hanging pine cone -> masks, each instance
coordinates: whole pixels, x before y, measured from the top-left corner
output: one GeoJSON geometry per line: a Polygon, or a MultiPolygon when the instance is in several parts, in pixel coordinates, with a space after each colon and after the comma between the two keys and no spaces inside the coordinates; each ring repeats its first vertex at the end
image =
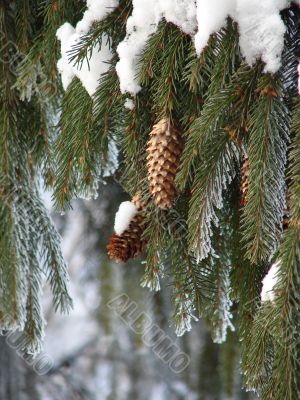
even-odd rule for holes
{"type": "Polygon", "coordinates": [[[247,155],[245,155],[242,162],[241,169],[241,179],[240,184],[241,198],[241,202],[242,206],[245,206],[247,202],[247,197],[249,185],[249,160],[247,155]]]}
{"type": "Polygon", "coordinates": [[[150,134],[150,138],[148,142],[147,153],[148,180],[149,186],[149,190],[154,199],[155,203],[159,208],[164,209],[171,207],[177,195],[177,190],[175,184],[175,178],[178,169],[183,148],[183,143],[180,134],[176,128],[170,124],[169,120],[165,118],[155,124],[150,134]]]}
{"type": "Polygon", "coordinates": [[[145,249],[146,241],[142,239],[142,235],[144,230],[143,226],[144,220],[143,215],[137,214],[130,223],[129,227],[124,231],[121,235],[113,234],[107,246],[108,256],[113,260],[117,262],[126,262],[130,259],[133,259],[139,256],[145,249]]]}

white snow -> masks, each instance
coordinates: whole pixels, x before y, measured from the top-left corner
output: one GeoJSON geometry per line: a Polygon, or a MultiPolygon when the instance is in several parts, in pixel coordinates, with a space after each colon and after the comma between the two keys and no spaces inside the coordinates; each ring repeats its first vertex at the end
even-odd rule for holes
{"type": "MultiPolygon", "coordinates": [[[[196,53],[200,55],[208,42],[210,35],[226,25],[227,17],[230,17],[238,23],[240,36],[240,45],[241,51],[247,63],[251,65],[261,58],[265,63],[265,72],[276,73],[281,66],[281,55],[284,43],[285,26],[280,15],[281,10],[291,5],[291,0],[183,0],[132,0],[133,10],[127,21],[126,30],[126,37],[119,44],[117,50],[119,58],[116,68],[120,83],[121,92],[136,95],[141,89],[138,80],[138,61],[150,36],[156,32],[159,22],[164,19],[176,25],[184,32],[194,37],[196,53]]],[[[84,61],[81,69],[70,64],[68,52],[74,44],[78,43],[81,37],[88,32],[95,21],[101,21],[118,6],[119,0],[87,0],[87,8],[75,29],[69,24],[65,24],[57,31],[57,36],[61,42],[61,49],[62,57],[58,62],[58,68],[62,76],[63,86],[65,90],[76,75],[92,97],[95,92],[100,77],[107,69],[112,56],[108,45],[106,36],[104,34],[102,48],[94,47],[90,62],[84,61]]],[[[300,6],[300,0],[293,1],[300,6]]]]}
{"type": "Polygon", "coordinates": [[[271,267],[268,273],[263,280],[263,285],[261,293],[261,300],[262,302],[269,301],[274,301],[275,297],[274,288],[277,283],[278,279],[278,273],[280,266],[281,262],[280,260],[271,266],[271,267]]]}
{"type": "Polygon", "coordinates": [[[93,96],[97,88],[100,79],[103,73],[107,71],[109,67],[109,62],[112,58],[112,54],[109,45],[107,36],[103,34],[101,44],[94,47],[91,55],[88,60],[84,59],[82,65],[75,65],[77,60],[70,61],[70,52],[74,45],[78,44],[84,34],[88,33],[91,26],[94,21],[99,21],[104,18],[118,6],[118,0],[87,0],[87,9],[84,14],[82,19],[77,24],[75,29],[71,24],[66,22],[58,29],[56,35],[61,44],[61,57],[58,61],[57,66],[61,76],[64,90],[66,90],[74,77],[78,77],[89,94],[93,96]]]}
{"type": "Polygon", "coordinates": [[[125,100],[124,107],[129,110],[133,110],[135,106],[133,100],[129,98],[128,98],[125,100]]]}
{"type": "Polygon", "coordinates": [[[63,87],[65,91],[75,76],[74,67],[68,62],[67,51],[70,49],[69,40],[74,34],[75,30],[70,23],[65,23],[57,30],[56,34],[57,38],[61,43],[61,53],[62,57],[58,60],[57,65],[59,73],[60,71],[63,87]]]}
{"type": "Polygon", "coordinates": [[[273,73],[277,72],[281,64],[281,54],[283,49],[285,28],[284,24],[280,16],[280,11],[291,4],[291,0],[222,0],[222,2],[215,0],[197,0],[197,10],[198,32],[195,37],[195,47],[199,55],[206,45],[211,34],[226,25],[226,20],[229,15],[238,23],[240,36],[240,43],[241,51],[247,63],[251,65],[260,57],[265,63],[265,72],[269,72],[273,73]]]}
{"type": "Polygon", "coordinates": [[[133,8],[132,15],[128,18],[126,28],[127,35],[123,41],[118,45],[117,50],[120,59],[116,66],[116,70],[120,81],[120,88],[122,93],[130,93],[134,95],[139,92],[141,88],[136,79],[138,58],[151,34],[155,32],[158,21],[155,10],[156,0],[133,0],[133,8]]]}
{"type": "Polygon", "coordinates": [[[70,55],[67,53],[72,50],[73,46],[79,42],[81,37],[69,23],[65,23],[57,30],[57,37],[61,42],[61,52],[62,56],[57,65],[62,77],[63,88],[66,90],[74,77],[77,76],[80,80],[90,96],[93,96],[97,88],[101,75],[107,71],[109,67],[108,62],[112,59],[112,54],[110,50],[107,37],[103,34],[101,47],[98,45],[94,48],[91,56],[88,61],[85,58],[82,65],[75,65],[76,61],[71,62],[69,61],[70,55]]]}
{"type": "Polygon", "coordinates": [[[280,11],[287,3],[281,0],[264,0],[263,2],[259,0],[237,0],[236,18],[239,24],[240,40],[240,44],[241,50],[248,64],[252,65],[257,59],[261,58],[265,63],[265,72],[276,73],[281,65],[281,56],[284,44],[284,36],[286,28],[280,16],[280,11]]]}
{"type": "Polygon", "coordinates": [[[120,82],[121,93],[129,92],[133,95],[138,93],[141,88],[137,80],[138,68],[138,59],[144,48],[148,39],[156,31],[159,22],[163,18],[179,26],[185,32],[191,34],[196,28],[196,9],[194,0],[133,0],[133,10],[132,15],[128,18],[126,29],[127,34],[125,38],[118,46],[117,51],[120,59],[116,67],[120,82]]]}
{"type": "Polygon", "coordinates": [[[169,22],[170,22],[178,26],[184,32],[188,34],[194,34],[197,28],[196,11],[196,1],[192,0],[158,0],[158,13],[169,22]]]}
{"type": "Polygon", "coordinates": [[[131,202],[129,201],[125,201],[120,204],[118,212],[116,213],[115,220],[114,228],[116,235],[120,235],[129,227],[130,223],[135,216],[137,214],[138,210],[135,205],[131,202]]]}
{"type": "Polygon", "coordinates": [[[226,23],[226,18],[234,12],[236,4],[236,0],[197,0],[197,15],[198,31],[195,37],[195,45],[198,56],[207,44],[211,34],[221,29],[226,23]]]}
{"type": "MultiPolygon", "coordinates": [[[[207,0],[133,0],[133,8],[132,15],[128,18],[126,30],[127,34],[125,38],[119,45],[117,49],[120,60],[117,64],[117,72],[119,77],[121,92],[136,95],[141,89],[137,78],[138,74],[138,60],[149,38],[157,29],[158,23],[164,18],[180,27],[182,31],[194,37],[196,51],[199,56],[208,42],[210,35],[224,27],[229,16],[237,22],[239,27],[241,51],[247,63],[251,65],[261,58],[265,63],[265,72],[276,73],[281,66],[281,57],[284,41],[285,26],[280,16],[280,11],[292,4],[291,0],[207,0]]],[[[300,5],[300,0],[293,2],[300,5]]]]}
{"type": "Polygon", "coordinates": [[[119,2],[118,0],[87,0],[87,9],[84,13],[82,20],[79,21],[76,26],[76,32],[81,33],[79,34],[84,34],[88,33],[89,29],[90,29],[93,22],[102,20],[118,6],[119,2]]]}

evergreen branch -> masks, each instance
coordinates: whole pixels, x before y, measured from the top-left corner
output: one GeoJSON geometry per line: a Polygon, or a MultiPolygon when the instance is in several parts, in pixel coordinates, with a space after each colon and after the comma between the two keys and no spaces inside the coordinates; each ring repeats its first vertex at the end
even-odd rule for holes
{"type": "Polygon", "coordinates": [[[17,240],[21,229],[27,229],[23,223],[17,231],[18,223],[22,223],[24,219],[17,220],[16,214],[19,210],[15,202],[16,190],[16,184],[24,166],[24,152],[20,151],[20,145],[23,139],[22,135],[18,134],[19,102],[15,93],[11,88],[15,78],[10,68],[9,60],[15,49],[10,46],[15,39],[15,33],[13,23],[13,13],[6,3],[0,6],[0,23],[2,58],[0,65],[0,135],[0,229],[1,233],[0,240],[0,265],[1,287],[0,291],[1,301],[1,324],[4,329],[22,328],[24,324],[25,305],[23,301],[26,290],[26,281],[22,282],[22,272],[26,276],[27,268],[26,264],[27,256],[22,241],[17,240]]]}
{"type": "Polygon", "coordinates": [[[42,217],[43,223],[42,228],[44,229],[42,238],[43,244],[43,251],[45,259],[45,268],[47,272],[47,278],[50,284],[51,290],[52,288],[54,309],[56,310],[60,309],[61,312],[68,313],[72,307],[72,300],[68,291],[68,282],[69,280],[66,265],[61,252],[61,239],[52,223],[46,213],[41,206],[40,210],[43,211],[42,217]]]}
{"type": "Polygon", "coordinates": [[[204,260],[200,263],[192,256],[187,253],[187,236],[188,232],[186,222],[178,215],[176,211],[172,212],[164,226],[168,226],[168,233],[164,247],[167,251],[166,253],[165,264],[170,267],[170,277],[173,288],[173,294],[174,312],[173,319],[177,334],[181,335],[186,331],[191,330],[191,321],[196,320],[198,316],[211,316],[210,312],[212,309],[212,304],[216,304],[216,298],[220,293],[216,285],[216,272],[213,265],[210,261],[204,260]]]}
{"type": "Polygon", "coordinates": [[[93,172],[95,169],[95,162],[91,139],[91,133],[93,122],[93,101],[88,94],[78,79],[73,80],[64,97],[62,105],[62,114],[60,122],[60,127],[61,131],[55,144],[55,152],[57,155],[57,161],[56,180],[54,184],[54,195],[56,207],[62,209],[66,206],[70,206],[71,200],[81,185],[83,191],[88,189],[93,180],[93,172]]]}
{"type": "Polygon", "coordinates": [[[163,52],[161,50],[164,46],[166,36],[169,28],[170,28],[168,24],[164,22],[161,22],[158,27],[155,33],[148,40],[144,50],[142,51],[139,62],[139,82],[143,87],[147,87],[155,76],[159,74],[160,68],[160,61],[163,56],[163,52]]]}
{"type": "Polygon", "coordinates": [[[32,22],[34,17],[32,13],[31,5],[29,0],[21,0],[16,3],[16,24],[17,40],[18,46],[21,52],[27,52],[29,47],[30,37],[32,34],[32,22]]]}
{"type": "Polygon", "coordinates": [[[290,150],[289,159],[290,165],[288,173],[289,173],[289,178],[291,182],[290,186],[291,212],[291,217],[293,221],[293,225],[297,225],[298,220],[300,216],[300,204],[298,200],[300,199],[300,102],[298,98],[294,105],[292,115],[292,124],[291,128],[292,134],[292,138],[289,150],[290,150]]]}
{"type": "MultiPolygon", "coordinates": [[[[245,354],[245,357],[243,365],[243,371],[245,375],[245,386],[262,394],[266,389],[266,385],[271,376],[274,357],[274,349],[272,341],[272,334],[274,327],[274,320],[275,320],[273,307],[268,303],[264,308],[258,311],[250,330],[247,332],[249,345],[245,354]]],[[[274,398],[272,397],[264,396],[263,399],[274,398]]]]}
{"type": "Polygon", "coordinates": [[[220,226],[214,230],[214,234],[212,239],[214,251],[209,257],[208,261],[211,267],[211,271],[210,278],[215,289],[215,294],[207,305],[205,313],[208,319],[208,324],[211,328],[214,342],[219,343],[224,343],[227,338],[227,334],[228,330],[234,331],[235,329],[232,323],[232,287],[231,276],[233,264],[233,248],[231,244],[234,238],[233,225],[230,221],[232,217],[231,206],[228,197],[224,202],[224,208],[220,214],[220,226]]]}
{"type": "Polygon", "coordinates": [[[277,295],[273,312],[278,318],[273,317],[277,324],[272,332],[274,344],[274,361],[272,377],[268,383],[268,389],[273,391],[274,400],[285,399],[291,400],[300,396],[300,365],[299,361],[300,347],[300,337],[299,333],[300,329],[299,306],[300,302],[299,293],[300,289],[298,268],[300,261],[300,230],[298,226],[291,226],[284,236],[279,255],[281,262],[278,278],[278,282],[275,288],[277,295]],[[272,387],[275,383],[276,390],[272,387]]]}
{"type": "Polygon", "coordinates": [[[289,169],[291,212],[291,221],[288,228],[283,237],[278,256],[280,266],[275,287],[275,299],[273,303],[263,304],[256,317],[251,332],[251,345],[248,351],[248,362],[245,369],[247,385],[261,391],[263,400],[271,398],[276,400],[283,399],[291,400],[299,397],[300,371],[299,357],[300,329],[299,306],[300,301],[299,294],[300,289],[299,285],[300,241],[300,229],[299,225],[300,211],[299,203],[300,199],[299,183],[300,179],[299,147],[300,141],[299,116],[300,102],[297,101],[293,114],[292,132],[294,133],[289,157],[291,165],[289,169]]]}
{"type": "MultiPolygon", "coordinates": [[[[29,255],[31,263],[31,269],[29,279],[29,284],[27,302],[26,322],[24,328],[24,340],[22,343],[24,352],[34,355],[39,354],[42,349],[42,342],[44,338],[44,327],[45,321],[42,312],[41,299],[42,285],[41,278],[42,272],[37,258],[38,250],[37,248],[32,246],[29,251],[29,255]]],[[[34,232],[30,233],[34,235],[34,232]]]]}
{"type": "Polygon", "coordinates": [[[253,325],[249,333],[250,343],[245,359],[247,360],[243,367],[246,378],[245,382],[247,386],[260,392],[263,400],[271,398],[276,400],[283,399],[291,400],[299,397],[299,373],[300,369],[299,358],[299,334],[300,322],[298,310],[299,306],[299,276],[297,270],[300,261],[299,232],[299,227],[290,227],[284,236],[279,256],[281,261],[277,284],[275,288],[276,298],[274,303],[268,302],[262,306],[255,317],[253,325]]]}
{"type": "MultiPolygon", "coordinates": [[[[149,46],[145,53],[146,57],[145,61],[147,64],[143,66],[141,74],[145,80],[145,75],[151,73],[151,69],[153,68],[155,72],[151,81],[151,89],[152,101],[154,105],[153,110],[158,119],[168,116],[177,115],[181,111],[179,107],[179,96],[183,82],[182,75],[187,55],[186,50],[190,44],[190,38],[182,33],[179,29],[170,24],[163,22],[160,29],[157,34],[153,36],[148,45],[149,46]],[[156,65],[152,67],[154,56],[155,60],[156,65]],[[158,54],[153,55],[154,50],[158,54]],[[160,47],[154,47],[158,45],[160,47]]],[[[177,116],[176,120],[180,120],[177,116]]]]}
{"type": "Polygon", "coordinates": [[[297,87],[298,73],[297,69],[299,61],[299,54],[298,54],[300,45],[299,28],[299,20],[300,14],[299,7],[295,5],[291,7],[286,9],[282,12],[282,18],[285,23],[286,27],[284,50],[282,56],[282,66],[280,72],[284,86],[286,95],[291,98],[291,97],[295,97],[299,94],[297,92],[298,88],[297,87]]]}
{"type": "MultiPolygon", "coordinates": [[[[42,265],[37,270],[32,272],[35,274],[34,281],[36,286],[40,280],[36,274],[39,272],[45,274],[52,290],[54,306],[55,310],[59,309],[63,312],[67,313],[72,307],[72,300],[68,291],[68,284],[69,280],[67,271],[67,267],[63,258],[61,247],[61,239],[48,215],[46,210],[41,200],[40,199],[36,188],[32,185],[32,192],[31,193],[25,190],[23,194],[26,205],[28,216],[28,220],[25,222],[30,226],[34,226],[37,224],[38,228],[32,236],[33,245],[38,249],[41,248],[41,259],[42,265]]],[[[29,237],[27,242],[30,243],[29,237]]],[[[35,292],[36,296],[39,292],[35,292]]]]}
{"type": "MultiPolygon", "coordinates": [[[[36,353],[41,347],[44,323],[40,305],[41,282],[44,271],[42,267],[39,251],[40,247],[45,247],[45,268],[56,268],[52,275],[52,287],[54,294],[54,304],[68,310],[71,302],[66,286],[66,267],[62,259],[56,231],[49,226],[50,220],[45,217],[45,211],[38,197],[35,182],[37,171],[41,165],[45,146],[38,143],[38,134],[41,128],[46,129],[47,113],[42,107],[42,95],[31,102],[21,102],[16,87],[16,66],[24,56],[20,53],[28,46],[32,39],[31,35],[37,33],[37,20],[32,21],[31,16],[39,19],[37,6],[30,7],[31,14],[22,22],[22,15],[27,14],[30,3],[22,0],[14,8],[6,1],[0,7],[1,54],[0,73],[0,218],[0,298],[1,302],[0,311],[1,329],[10,330],[18,329],[24,332],[24,350],[36,353]],[[17,32],[15,20],[19,28],[17,32]]],[[[35,69],[31,64],[31,71],[35,69]]],[[[53,55],[53,47],[50,54],[53,55]]]]}
{"type": "Polygon", "coordinates": [[[199,57],[196,56],[194,46],[190,47],[190,54],[188,60],[184,69],[184,79],[189,85],[189,91],[192,93],[199,93],[205,94],[211,83],[212,74],[214,70],[215,66],[215,55],[218,48],[218,40],[220,40],[220,35],[212,35],[210,39],[208,44],[202,52],[199,57]]]}
{"type": "Polygon", "coordinates": [[[203,155],[202,160],[195,175],[190,203],[188,220],[189,232],[188,236],[189,242],[189,249],[195,254],[197,259],[201,260],[206,258],[211,250],[212,223],[218,225],[218,218],[215,210],[223,207],[222,193],[227,187],[234,177],[236,165],[239,159],[239,150],[236,146],[223,131],[218,131],[208,140],[202,148],[203,155]]]}
{"type": "Polygon", "coordinates": [[[249,132],[249,142],[248,153],[250,169],[249,174],[249,187],[247,197],[247,203],[245,207],[242,222],[242,227],[244,236],[243,240],[246,248],[246,257],[253,263],[270,260],[276,248],[278,241],[282,216],[285,203],[285,190],[284,173],[286,160],[287,142],[287,134],[289,127],[289,113],[280,97],[281,92],[276,79],[270,76],[263,76],[258,85],[259,98],[255,102],[251,112],[249,132]]]}
{"type": "Polygon", "coordinates": [[[121,181],[122,185],[128,193],[135,194],[140,191],[142,196],[145,199],[146,205],[149,198],[146,161],[146,150],[149,132],[151,132],[153,125],[153,117],[149,108],[144,106],[148,98],[149,100],[149,93],[145,90],[136,97],[134,109],[127,113],[127,115],[124,121],[124,131],[120,131],[120,136],[118,136],[118,141],[121,145],[122,150],[124,157],[124,165],[121,165],[122,172],[121,181]]]}
{"type": "Polygon", "coordinates": [[[57,233],[45,211],[44,207],[38,197],[36,189],[32,191],[33,187],[25,181],[16,188],[9,196],[10,204],[1,201],[1,239],[0,243],[1,253],[1,288],[0,295],[2,300],[1,313],[1,327],[6,329],[18,328],[25,331],[25,348],[34,353],[40,349],[43,332],[43,318],[39,304],[40,298],[42,275],[48,271],[49,280],[53,293],[55,309],[59,308],[63,311],[68,311],[72,303],[66,287],[68,279],[65,264],[63,260],[60,248],[60,240],[57,233]],[[40,265],[39,254],[40,246],[43,253],[41,257],[44,264],[43,269],[40,265]]]}
{"type": "Polygon", "coordinates": [[[87,197],[94,195],[106,171],[106,167],[110,160],[108,159],[109,141],[115,137],[123,126],[123,105],[120,101],[121,97],[116,73],[113,67],[103,77],[93,99],[88,94],[78,79],[72,81],[63,99],[61,120],[59,124],[61,131],[55,144],[55,152],[57,156],[57,167],[56,174],[57,178],[54,184],[54,196],[57,208],[70,207],[71,200],[75,195],[87,197]]]}
{"type": "Polygon", "coordinates": [[[116,61],[115,57],[112,61],[112,65],[110,68],[102,77],[99,85],[94,96],[93,118],[101,133],[102,141],[107,139],[110,133],[117,135],[119,130],[123,130],[124,126],[124,107],[123,98],[121,95],[119,85],[119,80],[114,66],[116,61]]]}
{"type": "Polygon", "coordinates": [[[208,97],[204,104],[201,114],[191,125],[186,134],[187,141],[183,152],[180,171],[177,175],[176,180],[179,187],[183,190],[192,179],[198,162],[203,152],[202,147],[205,141],[218,130],[227,127],[236,131],[234,139],[242,141],[244,134],[248,129],[249,107],[255,95],[254,91],[256,87],[258,77],[261,73],[261,65],[257,64],[254,68],[243,65],[239,68],[226,87],[222,88],[217,92],[208,97]]]}
{"type": "Polygon", "coordinates": [[[69,52],[69,62],[80,67],[85,59],[88,62],[95,47],[101,48],[103,39],[108,40],[111,47],[115,48],[118,43],[123,39],[126,33],[126,25],[127,19],[131,12],[132,8],[131,1],[125,0],[119,0],[119,6],[114,10],[102,21],[95,22],[89,32],[81,36],[76,44],[74,44],[69,52]]]}
{"type": "Polygon", "coordinates": [[[212,72],[211,83],[207,92],[207,98],[216,93],[227,85],[231,77],[241,64],[241,58],[238,40],[239,38],[237,25],[230,19],[228,19],[227,27],[218,32],[215,37],[215,39],[214,58],[215,63],[212,72]]]}
{"type": "Polygon", "coordinates": [[[178,103],[181,104],[185,104],[184,110],[181,109],[181,122],[183,127],[187,130],[191,125],[200,115],[204,104],[204,99],[211,82],[212,75],[215,65],[215,55],[217,39],[217,35],[213,35],[208,44],[199,57],[195,53],[194,43],[190,44],[190,52],[187,58],[187,61],[183,71],[182,80],[184,84],[180,93],[178,103]],[[187,91],[190,95],[186,95],[187,91]]]}
{"type": "Polygon", "coordinates": [[[173,286],[172,298],[174,305],[174,311],[173,320],[177,334],[181,335],[186,331],[190,330],[191,325],[191,321],[198,318],[192,314],[195,312],[199,315],[205,312],[206,303],[214,296],[214,289],[210,280],[211,270],[208,264],[204,262],[200,265],[196,263],[195,259],[187,253],[186,239],[187,229],[186,223],[180,214],[176,211],[165,212],[156,210],[151,207],[152,213],[147,212],[145,223],[146,230],[144,236],[147,240],[147,261],[145,274],[141,284],[156,290],[160,289],[159,277],[164,277],[165,273],[173,286]],[[158,249],[164,249],[160,252],[158,249]]]}
{"type": "Polygon", "coordinates": [[[59,0],[43,1],[39,10],[35,10],[40,19],[40,29],[35,34],[36,39],[28,51],[24,53],[22,47],[18,48],[17,50],[21,59],[16,70],[17,79],[15,86],[20,92],[22,97],[30,99],[32,94],[41,94],[47,99],[55,103],[57,99],[58,89],[58,73],[56,65],[59,57],[59,48],[56,36],[57,29],[64,23],[67,18],[71,23],[77,20],[83,5],[74,0],[69,1],[59,0]]]}
{"type": "Polygon", "coordinates": [[[163,244],[164,240],[165,233],[157,219],[156,211],[152,205],[148,206],[148,211],[145,215],[145,230],[143,236],[148,242],[147,247],[147,251],[144,276],[142,277],[141,284],[142,287],[148,287],[151,291],[156,291],[160,290],[160,277],[164,277],[164,266],[162,260],[163,256],[161,251],[157,250],[162,248],[161,245],[163,244]],[[148,216],[149,216],[149,206],[151,209],[151,215],[156,217],[150,220],[148,216]]]}
{"type": "Polygon", "coordinates": [[[21,243],[16,238],[14,214],[12,205],[8,205],[7,202],[1,199],[0,206],[0,216],[1,220],[0,231],[0,264],[1,270],[0,274],[1,278],[1,285],[0,296],[1,300],[0,315],[1,316],[0,321],[1,329],[14,329],[18,327],[22,329],[24,325],[25,308],[23,295],[26,288],[26,279],[23,283],[21,276],[26,275],[27,265],[26,265],[27,255],[23,248],[16,247],[21,243]],[[22,266],[25,261],[26,270],[21,270],[19,262],[21,258],[22,266]]]}

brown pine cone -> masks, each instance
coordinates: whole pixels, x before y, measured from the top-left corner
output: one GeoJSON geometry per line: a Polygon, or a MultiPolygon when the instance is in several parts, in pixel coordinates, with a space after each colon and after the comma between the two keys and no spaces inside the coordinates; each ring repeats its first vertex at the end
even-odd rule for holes
{"type": "Polygon", "coordinates": [[[130,224],[127,230],[124,231],[121,235],[113,234],[107,246],[107,252],[109,257],[113,260],[117,262],[126,262],[130,259],[133,259],[139,256],[144,250],[146,245],[146,241],[142,239],[142,235],[144,230],[143,223],[144,225],[144,218],[138,213],[133,219],[130,224]]]}
{"type": "Polygon", "coordinates": [[[154,199],[155,204],[162,209],[170,208],[178,194],[175,184],[175,178],[178,169],[183,148],[183,142],[179,132],[175,127],[171,125],[169,120],[165,118],[155,124],[150,134],[150,138],[148,142],[147,153],[148,180],[149,190],[154,199]]]}

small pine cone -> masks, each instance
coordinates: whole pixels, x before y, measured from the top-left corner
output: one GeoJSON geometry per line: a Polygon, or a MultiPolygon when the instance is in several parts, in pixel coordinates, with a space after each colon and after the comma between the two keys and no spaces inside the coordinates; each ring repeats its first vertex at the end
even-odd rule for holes
{"type": "Polygon", "coordinates": [[[121,235],[113,234],[107,246],[108,256],[113,260],[117,262],[126,262],[130,259],[133,259],[139,256],[144,250],[146,245],[146,241],[142,239],[144,228],[143,226],[144,222],[144,218],[138,213],[133,219],[130,224],[127,230],[124,231],[121,235]]]}
{"type": "Polygon", "coordinates": [[[177,190],[175,184],[175,178],[178,169],[183,148],[183,142],[179,132],[175,127],[171,125],[168,119],[164,118],[156,124],[150,134],[150,138],[148,142],[147,153],[148,182],[149,186],[149,190],[154,199],[155,203],[159,208],[164,209],[171,207],[177,195],[177,190]]]}
{"type": "Polygon", "coordinates": [[[249,162],[248,157],[249,156],[245,155],[242,162],[241,169],[241,179],[240,184],[241,198],[241,202],[242,206],[245,206],[247,202],[247,197],[249,185],[249,162]]]}

